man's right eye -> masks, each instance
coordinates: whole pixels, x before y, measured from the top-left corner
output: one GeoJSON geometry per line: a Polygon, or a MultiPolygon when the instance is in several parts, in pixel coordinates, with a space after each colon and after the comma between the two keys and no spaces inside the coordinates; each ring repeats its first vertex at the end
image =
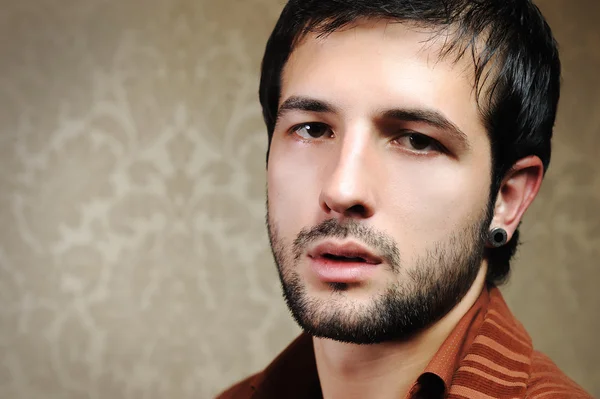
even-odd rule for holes
{"type": "Polygon", "coordinates": [[[303,139],[308,140],[321,138],[324,136],[331,136],[333,133],[327,124],[315,122],[310,123],[305,123],[297,125],[292,128],[292,133],[297,135],[303,139]]]}

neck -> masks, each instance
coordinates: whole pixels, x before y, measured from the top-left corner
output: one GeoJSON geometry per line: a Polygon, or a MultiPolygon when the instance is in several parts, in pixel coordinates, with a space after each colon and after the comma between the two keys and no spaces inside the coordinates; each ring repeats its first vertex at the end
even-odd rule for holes
{"type": "Polygon", "coordinates": [[[451,311],[435,324],[406,341],[397,341],[371,345],[359,345],[339,342],[321,338],[313,338],[317,367],[324,399],[353,398],[396,399],[405,397],[413,384],[428,364],[457,324],[477,300],[484,286],[487,267],[483,265],[470,289],[464,297],[451,311]]]}

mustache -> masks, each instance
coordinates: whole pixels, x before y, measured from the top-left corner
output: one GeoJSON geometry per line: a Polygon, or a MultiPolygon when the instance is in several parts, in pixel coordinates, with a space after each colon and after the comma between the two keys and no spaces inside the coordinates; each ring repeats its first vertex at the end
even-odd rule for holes
{"type": "Polygon", "coordinates": [[[350,237],[365,244],[369,248],[375,251],[390,267],[395,272],[399,270],[400,266],[400,252],[396,243],[389,235],[376,230],[372,227],[361,224],[355,220],[349,220],[342,223],[336,219],[328,219],[310,228],[305,228],[300,231],[293,243],[292,248],[294,259],[298,260],[306,250],[308,246],[318,240],[329,238],[345,239],[350,237]]]}

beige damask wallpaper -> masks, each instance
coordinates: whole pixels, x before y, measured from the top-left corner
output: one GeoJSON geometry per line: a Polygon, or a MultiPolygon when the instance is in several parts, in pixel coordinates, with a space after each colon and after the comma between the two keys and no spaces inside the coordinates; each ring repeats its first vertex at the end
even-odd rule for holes
{"type": "MultiPolygon", "coordinates": [[[[266,137],[256,96],[259,64],[265,42],[282,6],[281,0],[2,0],[0,10],[0,347],[0,398],[208,398],[235,380],[264,366],[298,331],[284,308],[263,225],[266,137]]],[[[510,285],[505,288],[508,300],[538,343],[565,371],[595,395],[600,395],[599,302],[600,214],[600,80],[600,3],[596,0],[539,0],[561,43],[564,63],[564,93],[556,135],[554,160],[542,193],[522,228],[525,242],[510,285]]]]}

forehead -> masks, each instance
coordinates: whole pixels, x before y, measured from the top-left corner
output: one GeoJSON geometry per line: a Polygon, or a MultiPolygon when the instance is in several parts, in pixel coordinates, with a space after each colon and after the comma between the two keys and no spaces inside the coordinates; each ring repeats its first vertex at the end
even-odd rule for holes
{"type": "Polygon", "coordinates": [[[474,88],[474,70],[472,58],[466,57],[456,60],[454,56],[440,57],[445,36],[427,29],[394,22],[381,21],[363,21],[345,29],[321,37],[311,32],[299,42],[292,53],[283,71],[280,104],[288,98],[296,95],[314,97],[330,102],[347,111],[349,115],[369,114],[381,109],[402,107],[436,109],[466,131],[480,132],[484,129],[474,88]]]}

